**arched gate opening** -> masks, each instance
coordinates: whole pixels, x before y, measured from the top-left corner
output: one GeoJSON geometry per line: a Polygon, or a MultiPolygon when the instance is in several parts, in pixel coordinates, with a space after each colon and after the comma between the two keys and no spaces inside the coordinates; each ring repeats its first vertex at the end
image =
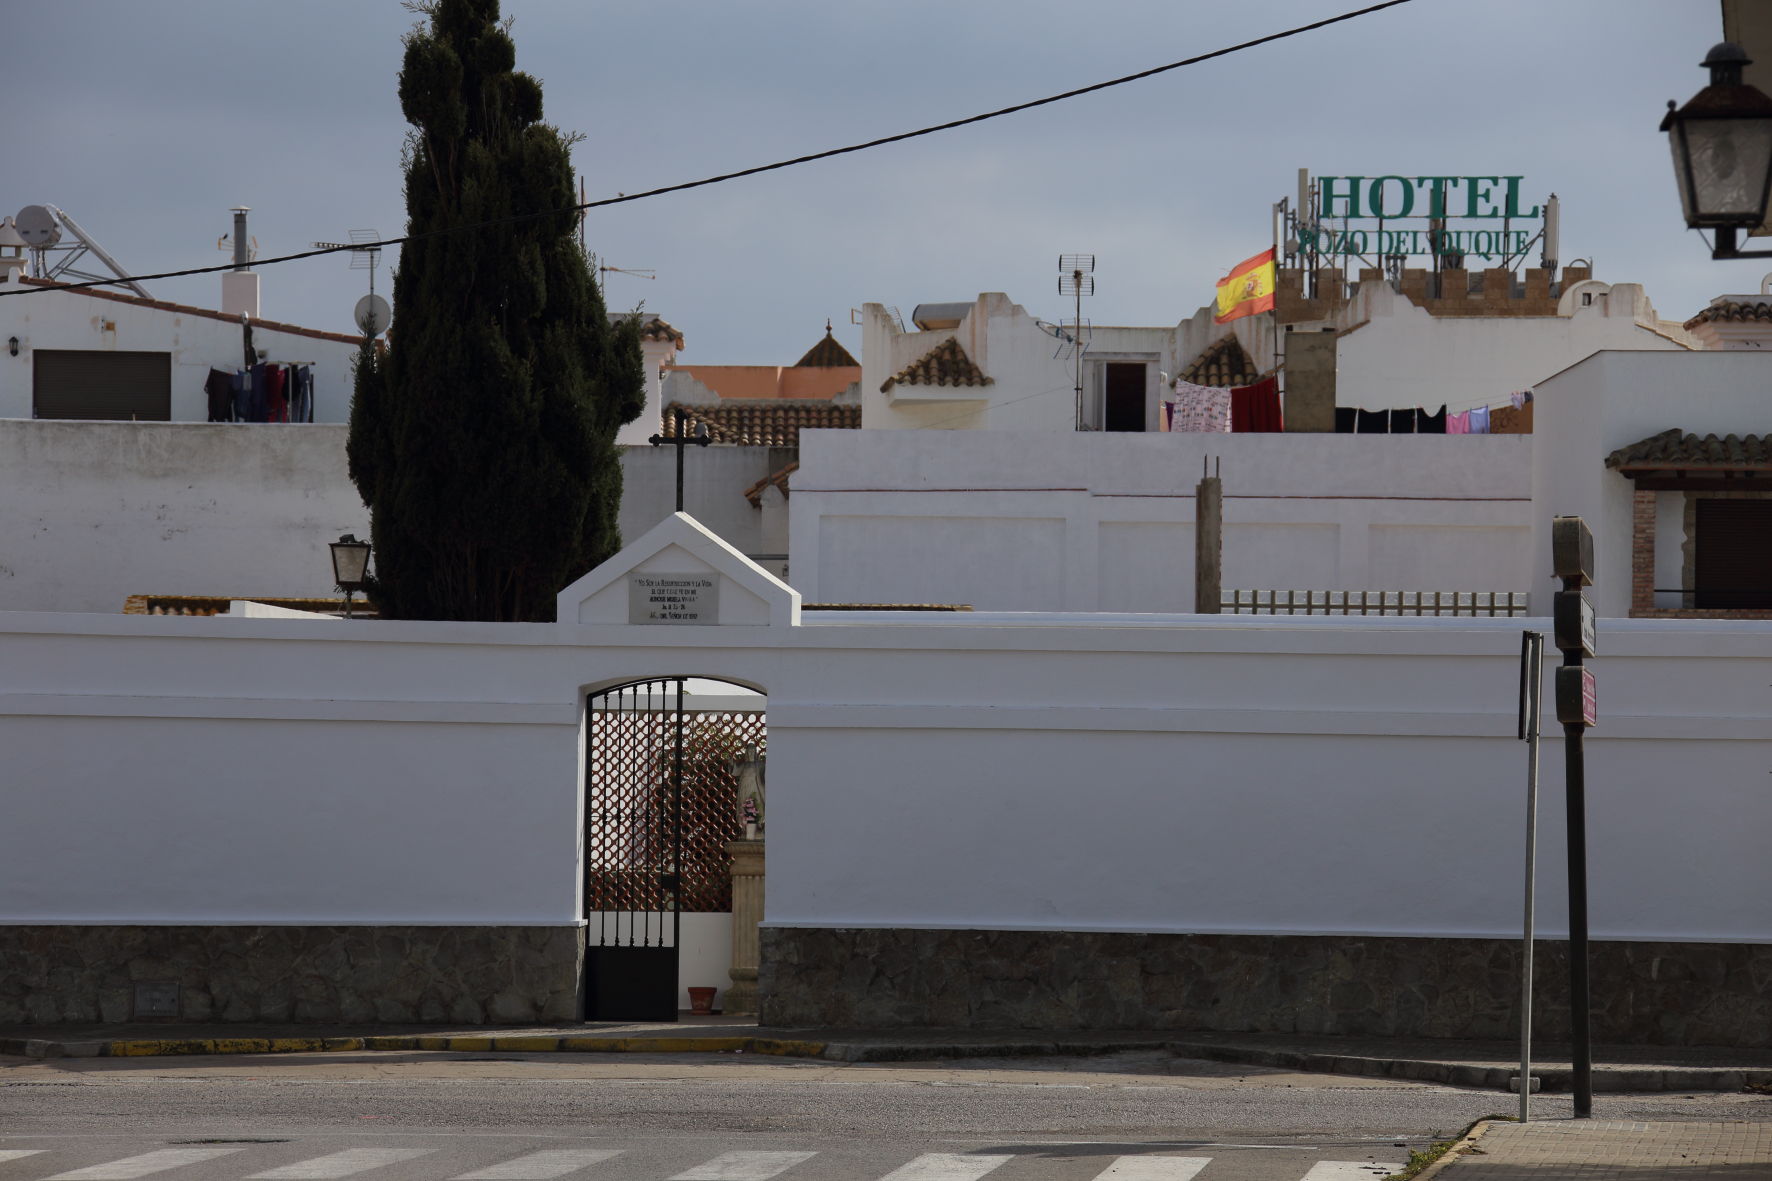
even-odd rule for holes
{"type": "Polygon", "coordinates": [[[689,677],[667,677],[627,683],[588,695],[584,825],[584,896],[587,922],[583,1012],[586,1020],[675,1021],[685,1002],[685,984],[725,985],[730,954],[731,862],[726,844],[744,835],[738,800],[740,776],[757,781],[768,743],[764,695],[731,682],[689,677]],[[685,969],[710,975],[718,963],[717,979],[685,981],[685,969]]]}

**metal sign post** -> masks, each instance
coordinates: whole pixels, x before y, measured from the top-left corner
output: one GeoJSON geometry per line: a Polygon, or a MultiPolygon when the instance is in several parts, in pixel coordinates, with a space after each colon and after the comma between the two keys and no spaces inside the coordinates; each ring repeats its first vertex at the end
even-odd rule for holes
{"type": "Polygon", "coordinates": [[[1522,636],[1519,737],[1528,743],[1527,805],[1526,814],[1524,912],[1522,955],[1521,1066],[1517,1082],[1520,1096],[1519,1120],[1523,1123],[1530,1120],[1530,1096],[1532,1091],[1531,1054],[1534,971],[1536,846],[1541,700],[1544,637],[1541,632],[1525,631],[1522,636]]]}
{"type": "Polygon", "coordinates": [[[1585,787],[1583,740],[1585,729],[1597,722],[1594,674],[1583,666],[1583,658],[1595,656],[1593,610],[1580,589],[1593,582],[1593,534],[1579,517],[1556,517],[1552,522],[1553,570],[1564,586],[1554,597],[1555,644],[1563,653],[1563,665],[1556,670],[1555,691],[1557,716],[1564,729],[1566,793],[1570,954],[1570,997],[1574,1117],[1587,1119],[1592,1113],[1592,1069],[1588,939],[1585,787]]]}

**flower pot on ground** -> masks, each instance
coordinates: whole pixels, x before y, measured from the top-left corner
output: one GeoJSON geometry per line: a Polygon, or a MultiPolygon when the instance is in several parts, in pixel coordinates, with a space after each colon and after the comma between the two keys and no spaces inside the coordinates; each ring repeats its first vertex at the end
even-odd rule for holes
{"type": "Polygon", "coordinates": [[[713,1002],[717,991],[716,987],[691,987],[687,989],[691,1003],[691,1013],[697,1015],[707,1015],[713,1013],[713,1002]]]}

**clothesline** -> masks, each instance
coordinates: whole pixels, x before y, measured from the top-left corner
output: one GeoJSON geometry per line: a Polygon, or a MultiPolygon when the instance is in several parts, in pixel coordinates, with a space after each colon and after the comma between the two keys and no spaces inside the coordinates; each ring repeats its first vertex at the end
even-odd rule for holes
{"type": "Polygon", "coordinates": [[[1515,391],[1505,404],[1482,404],[1452,413],[1445,404],[1432,413],[1424,408],[1367,410],[1351,407],[1336,407],[1336,433],[1378,434],[1522,434],[1531,432],[1532,391],[1515,391]]]}
{"type": "Polygon", "coordinates": [[[209,422],[306,423],[314,421],[314,363],[310,362],[259,363],[230,371],[212,368],[205,382],[209,422]]]}

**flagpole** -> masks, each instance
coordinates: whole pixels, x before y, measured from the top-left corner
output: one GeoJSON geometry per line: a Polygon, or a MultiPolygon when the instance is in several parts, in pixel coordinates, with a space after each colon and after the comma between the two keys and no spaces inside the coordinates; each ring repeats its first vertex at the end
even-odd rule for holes
{"type": "MultiPolygon", "coordinates": [[[[1284,385],[1284,378],[1281,372],[1281,359],[1279,338],[1278,301],[1277,297],[1279,248],[1283,234],[1283,226],[1286,216],[1286,198],[1276,205],[1278,217],[1270,222],[1273,235],[1272,247],[1276,259],[1275,288],[1270,315],[1272,330],[1272,356],[1273,370],[1279,380],[1279,384],[1284,385]]],[[[1284,396],[1282,391],[1282,407],[1284,403],[1284,396]]],[[[1282,420],[1284,420],[1284,412],[1282,408],[1282,420]]]]}

